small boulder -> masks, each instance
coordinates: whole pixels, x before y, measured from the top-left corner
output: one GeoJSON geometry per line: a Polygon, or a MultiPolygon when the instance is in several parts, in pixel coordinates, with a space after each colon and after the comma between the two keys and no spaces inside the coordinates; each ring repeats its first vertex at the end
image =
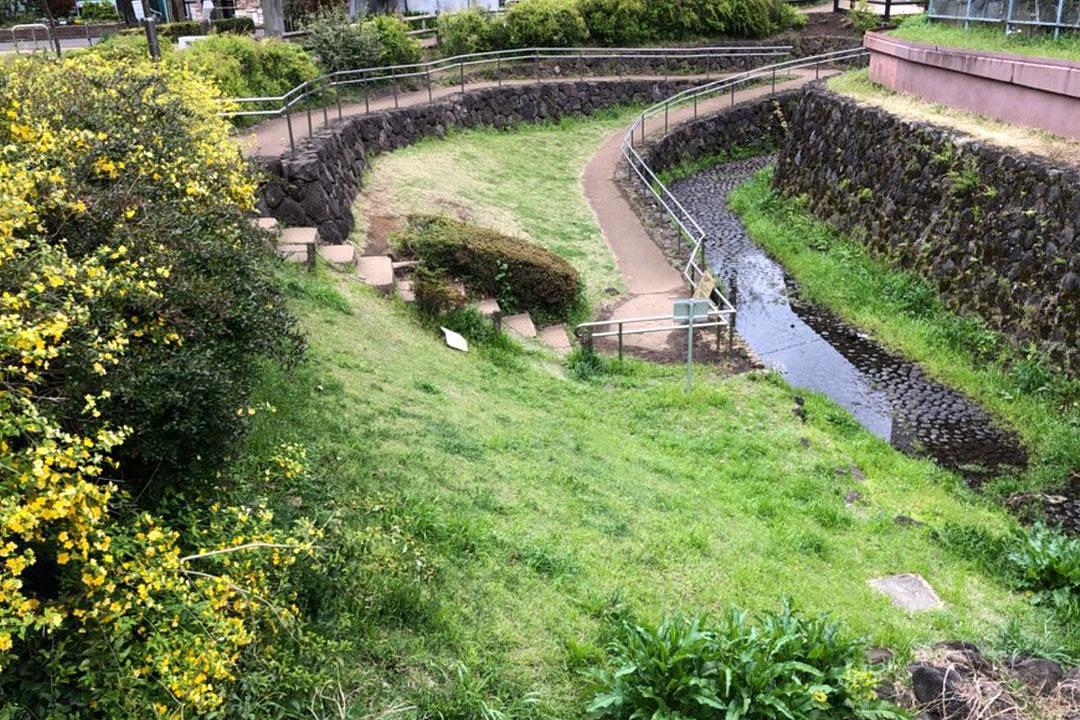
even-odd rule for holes
{"type": "Polygon", "coordinates": [[[1042,695],[1050,695],[1064,676],[1061,666],[1056,662],[1042,658],[1025,657],[1018,659],[1011,663],[1011,669],[1024,683],[1032,691],[1042,695]]]}
{"type": "Polygon", "coordinates": [[[912,678],[912,689],[917,701],[928,715],[935,720],[961,720],[969,715],[969,709],[966,702],[956,688],[956,682],[959,678],[955,671],[944,669],[925,663],[918,663],[910,667],[912,678]]]}

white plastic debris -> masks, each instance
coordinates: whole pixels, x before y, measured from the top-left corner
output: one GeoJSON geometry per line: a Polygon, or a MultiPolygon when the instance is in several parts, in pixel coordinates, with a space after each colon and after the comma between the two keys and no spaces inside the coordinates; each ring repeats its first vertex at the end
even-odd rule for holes
{"type": "Polygon", "coordinates": [[[447,328],[439,326],[444,335],[446,343],[450,348],[463,352],[468,352],[468,343],[465,337],[458,333],[447,328]]]}

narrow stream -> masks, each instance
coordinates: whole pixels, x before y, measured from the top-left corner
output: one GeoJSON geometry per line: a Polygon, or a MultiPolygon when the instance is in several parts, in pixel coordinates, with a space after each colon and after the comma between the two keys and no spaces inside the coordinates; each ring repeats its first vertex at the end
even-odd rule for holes
{"type": "Polygon", "coordinates": [[[918,366],[890,351],[828,311],[800,299],[794,281],[751,240],[726,203],[729,191],[772,162],[772,157],[759,157],[719,165],[672,184],[671,190],[707,233],[706,258],[722,287],[736,287],[737,331],[763,362],[781,372],[792,385],[821,392],[849,410],[864,427],[905,453],[930,457],[943,466],[961,472],[971,485],[979,485],[987,478],[1026,464],[1026,455],[1014,434],[999,427],[976,403],[960,393],[926,377],[918,366]]]}

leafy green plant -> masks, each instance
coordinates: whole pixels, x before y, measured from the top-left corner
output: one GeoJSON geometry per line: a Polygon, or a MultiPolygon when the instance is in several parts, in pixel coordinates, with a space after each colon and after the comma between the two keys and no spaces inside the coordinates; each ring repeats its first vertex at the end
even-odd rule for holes
{"type": "Polygon", "coordinates": [[[645,21],[646,15],[646,3],[642,0],[579,0],[578,6],[587,26],[590,37],[595,41],[605,45],[633,45],[649,39],[649,29],[645,21]]]}
{"type": "Polygon", "coordinates": [[[294,44],[272,39],[257,40],[251,36],[224,33],[209,36],[170,56],[172,61],[181,63],[202,77],[211,79],[226,97],[279,96],[299,84],[316,76],[317,69],[310,56],[300,47],[294,44]]]}
{"type": "Polygon", "coordinates": [[[215,32],[245,35],[253,34],[255,31],[255,24],[253,19],[249,17],[234,17],[232,18],[223,18],[212,21],[212,26],[215,32]]]}
{"type": "Polygon", "coordinates": [[[407,34],[409,27],[404,21],[397,17],[390,15],[377,15],[364,22],[363,26],[370,28],[380,47],[379,63],[383,65],[393,65],[410,64],[418,62],[421,56],[421,45],[416,39],[407,34]]]}
{"type": "Polygon", "coordinates": [[[120,20],[119,15],[111,2],[96,0],[92,2],[88,1],[82,3],[79,12],[80,17],[85,21],[91,21],[106,22],[120,20]]]}
{"type": "Polygon", "coordinates": [[[458,12],[440,14],[438,20],[438,29],[439,49],[443,55],[448,56],[480,52],[496,49],[493,44],[493,23],[483,10],[475,8],[458,12]]]}
{"type": "Polygon", "coordinates": [[[1017,540],[1008,556],[1018,575],[1020,586],[1035,593],[1036,601],[1048,603],[1061,613],[1066,620],[1080,622],[1080,538],[1066,536],[1063,531],[1038,523],[1017,540]]]}
{"type": "Polygon", "coordinates": [[[506,13],[506,20],[510,43],[516,47],[563,47],[581,45],[588,38],[588,30],[575,0],[521,0],[506,13]]]}
{"type": "Polygon", "coordinates": [[[609,650],[612,660],[609,667],[592,673],[600,688],[587,710],[596,718],[643,718],[731,719],[740,718],[902,718],[901,710],[877,699],[874,690],[880,678],[866,666],[862,642],[845,634],[841,626],[823,617],[808,617],[796,612],[786,602],[779,612],[755,616],[734,607],[715,623],[706,617],[667,616],[656,626],[627,623],[609,650]]]}
{"type": "Polygon", "coordinates": [[[304,41],[304,48],[313,55],[321,68],[327,72],[373,67],[381,63],[382,49],[379,39],[370,25],[353,22],[342,7],[328,6],[304,18],[303,25],[308,34],[304,41]]]}
{"type": "Polygon", "coordinates": [[[855,28],[861,32],[865,32],[873,29],[879,25],[880,21],[878,15],[871,9],[868,0],[858,0],[855,5],[849,12],[848,17],[855,28]]]}

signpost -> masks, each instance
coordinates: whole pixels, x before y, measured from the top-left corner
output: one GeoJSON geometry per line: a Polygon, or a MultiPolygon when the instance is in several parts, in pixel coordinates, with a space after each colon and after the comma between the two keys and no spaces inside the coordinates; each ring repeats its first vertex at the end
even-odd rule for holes
{"type": "Polygon", "coordinates": [[[710,300],[703,298],[676,300],[673,307],[673,320],[678,324],[685,324],[688,328],[687,363],[687,373],[686,388],[688,392],[692,389],[693,343],[694,327],[695,323],[703,323],[708,321],[711,305],[710,300]]]}

